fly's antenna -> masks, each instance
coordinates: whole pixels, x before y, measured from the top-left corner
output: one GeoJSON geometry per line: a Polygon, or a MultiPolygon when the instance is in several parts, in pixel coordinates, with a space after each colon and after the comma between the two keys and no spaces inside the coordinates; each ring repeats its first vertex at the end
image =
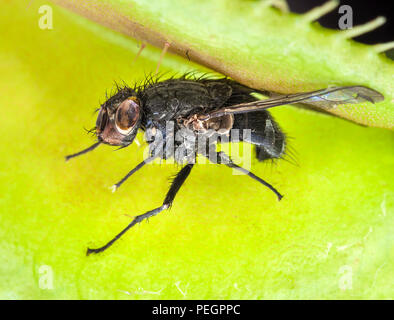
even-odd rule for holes
{"type": "Polygon", "coordinates": [[[81,151],[74,154],[69,155],[65,156],[65,160],[67,161],[72,158],[79,156],[88,152],[92,151],[101,144],[101,141],[99,141],[97,142],[91,146],[81,151]]]}

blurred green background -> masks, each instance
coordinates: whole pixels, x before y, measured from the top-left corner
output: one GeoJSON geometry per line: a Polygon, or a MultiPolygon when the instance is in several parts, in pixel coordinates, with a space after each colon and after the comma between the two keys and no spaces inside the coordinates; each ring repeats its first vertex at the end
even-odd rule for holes
{"type": "MultiPolygon", "coordinates": [[[[134,63],[138,43],[53,5],[53,30],[41,30],[38,25],[40,1],[1,1],[0,22],[0,103],[1,107],[0,236],[0,299],[304,299],[313,298],[340,299],[393,298],[393,208],[394,196],[393,163],[394,139],[392,131],[364,127],[336,118],[288,106],[271,111],[286,133],[292,138],[289,143],[297,152],[298,166],[282,160],[275,164],[253,161],[252,170],[278,188],[286,197],[280,202],[267,190],[246,176],[233,176],[230,169],[213,165],[196,166],[174,202],[173,208],[135,227],[109,250],[99,255],[85,257],[86,246],[100,246],[128,224],[131,216],[142,213],[160,204],[169,186],[169,177],[177,171],[176,166],[169,164],[146,166],[113,195],[108,188],[142,160],[142,149],[134,145],[116,152],[110,147],[104,146],[85,156],[66,163],[63,155],[80,150],[95,141],[82,129],[93,127],[95,120],[94,111],[105,98],[105,92],[114,89],[114,82],[123,80],[130,84],[144,79],[144,74],[154,71],[161,51],[148,46],[134,63]]],[[[183,59],[167,53],[160,70],[180,73],[192,70],[208,71],[183,59]]]]}

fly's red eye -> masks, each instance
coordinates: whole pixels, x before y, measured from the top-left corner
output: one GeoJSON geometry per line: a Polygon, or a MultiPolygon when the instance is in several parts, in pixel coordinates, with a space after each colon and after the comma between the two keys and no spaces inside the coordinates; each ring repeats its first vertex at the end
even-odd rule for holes
{"type": "Polygon", "coordinates": [[[98,132],[102,132],[104,129],[107,123],[108,117],[107,111],[105,108],[101,108],[99,112],[98,117],[96,123],[96,131],[98,132]]]}
{"type": "Polygon", "coordinates": [[[115,124],[117,129],[119,133],[126,135],[130,133],[137,122],[139,118],[140,113],[140,109],[138,101],[134,96],[122,102],[119,106],[116,112],[115,119],[115,124]]]}

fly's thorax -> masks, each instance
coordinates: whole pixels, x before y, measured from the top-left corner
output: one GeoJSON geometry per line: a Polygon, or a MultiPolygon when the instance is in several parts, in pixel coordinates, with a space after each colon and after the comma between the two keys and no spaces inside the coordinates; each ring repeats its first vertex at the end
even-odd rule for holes
{"type": "Polygon", "coordinates": [[[154,122],[150,122],[145,129],[145,139],[149,146],[149,157],[155,156],[164,159],[174,158],[176,162],[181,164],[194,162],[198,154],[205,155],[210,147],[219,143],[240,142],[242,133],[239,129],[232,129],[234,119],[232,115],[228,116],[208,120],[202,124],[202,129],[194,130],[189,128],[195,128],[197,122],[189,122],[186,126],[184,121],[179,121],[154,122]]]}
{"type": "Polygon", "coordinates": [[[185,163],[193,157],[195,157],[196,152],[195,145],[196,137],[194,132],[184,127],[180,127],[175,121],[167,121],[164,123],[150,123],[145,131],[145,139],[149,145],[149,155],[158,157],[162,159],[175,158],[178,163],[185,163]]]}

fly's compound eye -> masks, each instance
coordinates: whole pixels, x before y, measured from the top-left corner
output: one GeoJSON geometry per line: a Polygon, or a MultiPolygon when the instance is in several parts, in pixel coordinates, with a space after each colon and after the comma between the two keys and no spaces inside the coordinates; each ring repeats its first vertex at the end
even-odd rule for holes
{"type": "Polygon", "coordinates": [[[99,112],[98,117],[96,123],[96,130],[98,133],[103,131],[107,123],[108,118],[108,114],[106,109],[105,108],[101,108],[99,112]]]}
{"type": "Polygon", "coordinates": [[[116,111],[115,120],[116,130],[117,128],[118,132],[124,135],[128,135],[132,130],[136,124],[139,118],[140,113],[140,109],[138,101],[135,97],[131,97],[121,103],[116,111]]]}

